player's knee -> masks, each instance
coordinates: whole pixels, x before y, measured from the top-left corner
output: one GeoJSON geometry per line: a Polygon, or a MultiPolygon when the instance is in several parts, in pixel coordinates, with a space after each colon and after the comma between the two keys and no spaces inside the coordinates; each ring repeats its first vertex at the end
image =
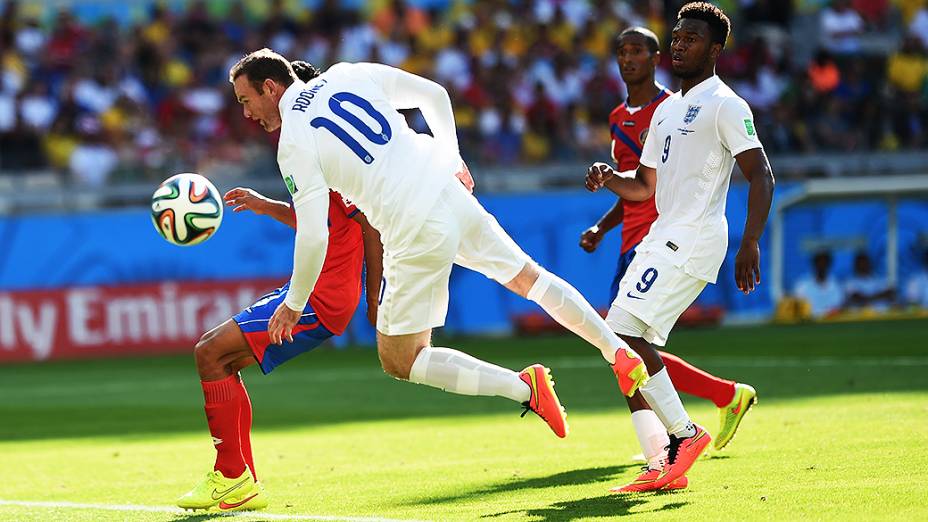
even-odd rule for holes
{"type": "Polygon", "coordinates": [[[532,262],[527,262],[521,271],[510,281],[504,284],[507,289],[523,297],[528,297],[529,292],[537,281],[540,275],[544,270],[532,262]]]}
{"type": "Polygon", "coordinates": [[[414,359],[410,360],[394,350],[389,349],[380,345],[378,348],[378,355],[383,369],[385,373],[397,379],[408,380],[414,359]]]}
{"type": "Polygon", "coordinates": [[[640,356],[651,376],[663,369],[664,365],[659,353],[652,345],[642,338],[623,335],[619,336],[640,356]]]}
{"type": "Polygon", "coordinates": [[[219,365],[218,356],[215,349],[216,345],[214,338],[209,332],[201,336],[194,348],[194,353],[197,367],[201,372],[211,370],[219,365]]]}

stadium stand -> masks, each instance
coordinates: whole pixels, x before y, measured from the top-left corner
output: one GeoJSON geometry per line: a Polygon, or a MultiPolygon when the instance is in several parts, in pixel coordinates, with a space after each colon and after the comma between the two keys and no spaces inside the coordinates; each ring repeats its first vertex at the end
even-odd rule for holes
{"type": "MultiPolygon", "coordinates": [[[[189,170],[235,177],[274,170],[271,140],[242,118],[229,92],[225,70],[244,50],[267,44],[294,58],[301,58],[324,67],[337,61],[380,61],[435,78],[447,85],[455,102],[463,152],[471,163],[498,166],[568,164],[599,158],[607,148],[606,115],[624,94],[611,54],[613,37],[626,25],[647,25],[666,40],[679,1],[586,2],[581,0],[528,2],[375,1],[170,2],[171,9],[155,2],[57,2],[58,10],[46,9],[44,1],[26,0],[0,3],[0,176],[44,175],[46,183],[89,186],[159,179],[163,172],[189,170]]],[[[751,103],[768,151],[788,168],[773,164],[778,173],[798,176],[847,174],[862,171],[851,161],[834,166],[831,160],[846,153],[917,151],[925,145],[928,6],[918,0],[835,2],[816,0],[720,2],[744,30],[734,33],[718,72],[751,103]]],[[[881,171],[899,170],[898,163],[925,162],[924,154],[911,152],[907,155],[881,154],[876,161],[881,171]]],[[[666,63],[658,76],[673,88],[666,63]]]]}

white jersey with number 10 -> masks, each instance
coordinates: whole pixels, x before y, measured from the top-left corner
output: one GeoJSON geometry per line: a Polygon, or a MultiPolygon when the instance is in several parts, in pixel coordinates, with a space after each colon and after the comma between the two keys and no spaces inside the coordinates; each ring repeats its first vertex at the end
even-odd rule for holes
{"type": "Polygon", "coordinates": [[[331,188],[341,193],[364,212],[371,224],[381,232],[384,243],[393,249],[403,249],[418,231],[442,190],[454,177],[461,164],[453,118],[446,91],[432,82],[389,66],[367,63],[339,63],[308,83],[297,81],[286,90],[279,104],[282,120],[278,157],[284,179],[295,203],[331,188]],[[397,109],[420,108],[434,136],[419,134],[409,128],[404,117],[397,109]]]}

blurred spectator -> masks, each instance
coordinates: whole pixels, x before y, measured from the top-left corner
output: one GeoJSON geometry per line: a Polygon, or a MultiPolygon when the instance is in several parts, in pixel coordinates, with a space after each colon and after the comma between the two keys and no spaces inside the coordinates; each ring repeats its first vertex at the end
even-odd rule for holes
{"type": "Polygon", "coordinates": [[[919,39],[913,36],[906,37],[901,48],[889,58],[887,69],[887,78],[891,86],[898,91],[908,94],[916,94],[921,92],[925,82],[926,74],[928,74],[928,60],[925,56],[924,50],[919,39]]]}
{"type": "MultiPolygon", "coordinates": [[[[678,82],[669,75],[668,25],[681,2],[556,0],[493,2],[419,2],[384,0],[369,5],[341,0],[322,0],[308,10],[289,0],[265,2],[185,0],[162,2],[146,0],[139,20],[117,22],[117,8],[101,7],[99,20],[80,20],[66,7],[40,18],[20,11],[21,2],[2,2],[0,17],[0,151],[3,173],[29,165],[69,173],[72,153],[86,154],[88,139],[77,123],[90,115],[102,128],[91,142],[117,154],[121,180],[142,179],[156,168],[193,170],[221,164],[241,170],[272,161],[276,135],[266,135],[253,123],[243,119],[228,90],[227,68],[246,52],[266,45],[324,68],[338,61],[381,61],[439,81],[448,88],[458,120],[462,151],[476,162],[510,163],[597,158],[607,149],[601,123],[625,93],[610,51],[616,35],[630,24],[646,25],[665,41],[664,58],[656,76],[671,89],[678,82]]],[[[791,153],[925,147],[928,99],[926,58],[918,39],[928,38],[928,12],[922,0],[906,0],[898,5],[888,0],[728,0],[721,2],[738,26],[718,63],[718,73],[750,103],[770,152],[791,153]],[[816,28],[820,27],[822,51],[816,54],[816,38],[790,38],[816,28]],[[908,27],[915,37],[895,46],[900,27],[908,27]]]]}
{"type": "Polygon", "coordinates": [[[928,48],[928,6],[922,5],[916,12],[908,26],[908,31],[909,35],[918,38],[922,44],[922,48],[928,48]]]}
{"type": "Polygon", "coordinates": [[[767,113],[778,100],[782,92],[782,81],[771,67],[762,64],[757,61],[752,61],[748,66],[746,77],[735,84],[734,89],[756,112],[767,113]]]}
{"type": "Polygon", "coordinates": [[[49,129],[57,114],[57,103],[51,96],[47,85],[43,82],[35,80],[20,99],[20,112],[19,116],[24,126],[30,130],[42,133],[49,129]]]}
{"type": "Polygon", "coordinates": [[[860,14],[867,26],[876,29],[882,29],[889,24],[890,10],[890,0],[853,0],[851,6],[853,10],[860,14]]]}
{"type": "Polygon", "coordinates": [[[850,309],[863,308],[869,308],[881,311],[887,310],[895,298],[895,290],[889,287],[885,279],[877,276],[873,273],[872,261],[866,252],[861,251],[856,253],[854,259],[853,276],[845,282],[845,307],[850,309]]]}
{"type": "Polygon", "coordinates": [[[796,285],[794,292],[795,296],[807,302],[811,308],[812,316],[821,318],[839,311],[844,301],[844,293],[830,272],[832,263],[832,258],[830,252],[822,251],[815,254],[812,259],[813,273],[800,280],[796,285]]]}
{"type": "Polygon", "coordinates": [[[841,78],[840,70],[830,54],[825,50],[819,50],[813,60],[809,65],[807,72],[812,85],[816,92],[820,94],[828,94],[839,86],[841,78]]]}
{"type": "Polygon", "coordinates": [[[923,308],[928,308],[928,248],[926,248],[922,254],[922,269],[911,277],[907,282],[905,286],[905,299],[907,304],[923,308]]]}
{"type": "Polygon", "coordinates": [[[837,55],[849,55],[860,51],[860,36],[864,30],[864,22],[859,13],[851,8],[849,0],[833,0],[830,7],[824,9],[821,14],[822,43],[825,49],[837,55]]]}
{"type": "Polygon", "coordinates": [[[79,141],[70,157],[69,170],[75,182],[92,187],[100,187],[106,182],[111,174],[116,169],[118,159],[116,153],[105,141],[102,127],[99,121],[90,116],[83,116],[78,123],[79,134],[79,141]]]}

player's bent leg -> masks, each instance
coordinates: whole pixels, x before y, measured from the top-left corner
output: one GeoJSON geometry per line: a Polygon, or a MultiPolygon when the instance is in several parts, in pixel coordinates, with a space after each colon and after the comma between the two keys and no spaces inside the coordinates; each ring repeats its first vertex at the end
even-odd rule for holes
{"type": "Polygon", "coordinates": [[[756,391],[749,385],[720,378],[690,364],[677,356],[661,351],[660,355],[674,384],[678,391],[710,400],[719,408],[719,428],[714,439],[715,450],[721,450],[733,439],[746,413],[756,402],[756,391]]]}
{"type": "Polygon", "coordinates": [[[696,367],[679,357],[663,351],[658,351],[660,356],[676,388],[679,392],[710,400],[720,409],[731,403],[735,395],[735,381],[720,378],[706,371],[696,367]]]}
{"type": "Polygon", "coordinates": [[[460,351],[449,348],[429,346],[431,330],[416,334],[389,336],[378,332],[378,351],[385,372],[396,378],[431,386],[450,392],[463,395],[502,396],[521,402],[529,400],[529,389],[514,371],[480,360],[460,351]]]}
{"type": "Polygon", "coordinates": [[[197,369],[201,379],[205,381],[216,381],[232,375],[236,371],[232,365],[248,358],[253,358],[253,354],[241,330],[235,321],[231,319],[203,334],[195,346],[195,357],[197,369]]]}
{"type": "MultiPolygon", "coordinates": [[[[622,341],[615,336],[599,315],[580,294],[566,282],[541,268],[522,250],[502,228],[494,217],[487,212],[474,197],[460,187],[450,187],[446,201],[459,225],[461,235],[455,263],[482,274],[498,282],[515,293],[536,302],[555,320],[600,350],[604,359],[611,365],[617,361],[617,351],[624,348],[627,355],[624,359],[637,357],[622,341]]],[[[648,377],[642,365],[633,379],[636,387],[648,377]]],[[[623,393],[631,395],[635,389],[622,389],[623,393]]]]}
{"type": "Polygon", "coordinates": [[[431,329],[416,333],[399,335],[387,335],[377,331],[377,342],[378,354],[383,370],[389,375],[397,379],[408,380],[412,366],[420,350],[430,345],[431,339],[431,329]]]}
{"type": "Polygon", "coordinates": [[[648,378],[648,374],[640,358],[627,344],[616,336],[602,318],[576,289],[563,280],[529,261],[515,278],[503,285],[508,289],[539,304],[549,315],[571,331],[599,349],[616,374],[621,391],[627,396],[631,396],[648,378]]]}
{"type": "MultiPolygon", "coordinates": [[[[243,399],[248,398],[237,370],[255,359],[238,325],[231,319],[203,334],[195,347],[195,359],[204,396],[206,417],[213,443],[216,449],[216,458],[213,469],[199,486],[179,499],[178,506],[191,509],[208,509],[212,507],[223,509],[222,503],[230,509],[254,509],[262,500],[252,493],[252,486],[243,481],[245,476],[254,484],[254,476],[249,466],[251,459],[250,437],[247,430],[244,438],[247,447],[243,447],[241,429],[243,399]],[[221,487],[215,491],[224,492],[228,489],[228,494],[212,494],[212,486],[221,487]]],[[[251,431],[249,419],[247,429],[251,431]]]]}
{"type": "Polygon", "coordinates": [[[378,331],[378,350],[384,370],[393,377],[431,386],[456,394],[505,397],[520,403],[543,418],[558,436],[563,437],[567,434],[566,414],[553,389],[554,384],[548,369],[540,365],[533,365],[519,373],[487,362],[450,348],[429,346],[431,330],[416,334],[389,336],[378,331]]]}
{"type": "Polygon", "coordinates": [[[747,384],[737,383],[735,395],[731,402],[725,406],[719,409],[720,425],[715,442],[715,450],[721,450],[727,446],[734,437],[744,417],[751,407],[757,403],[757,394],[753,387],[747,384]]]}
{"type": "MultiPolygon", "coordinates": [[[[239,359],[231,364],[232,371],[239,375],[239,388],[238,393],[240,405],[239,410],[239,437],[242,456],[256,482],[259,481],[254,461],[250,435],[252,427],[253,415],[252,404],[243,380],[239,371],[247,367],[256,364],[256,359],[252,356],[239,359]]],[[[266,496],[262,488],[259,501],[266,502],[266,496]]]]}

